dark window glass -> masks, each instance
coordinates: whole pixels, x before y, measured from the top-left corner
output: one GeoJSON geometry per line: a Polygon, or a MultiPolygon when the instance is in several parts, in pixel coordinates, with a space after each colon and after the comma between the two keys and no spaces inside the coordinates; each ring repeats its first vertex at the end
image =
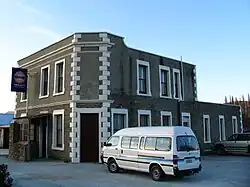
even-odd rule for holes
{"type": "Polygon", "coordinates": [[[62,62],[57,64],[56,63],[57,78],[56,93],[59,93],[63,91],[63,80],[64,82],[63,73],[63,65],[64,63],[62,62]]]}
{"type": "Polygon", "coordinates": [[[162,91],[161,95],[164,96],[170,96],[169,81],[169,71],[167,70],[163,70],[162,68],[161,73],[161,90],[162,88],[161,93],[162,91]]]}
{"type": "Polygon", "coordinates": [[[49,71],[48,73],[48,68],[44,68],[43,70],[42,68],[42,76],[41,74],[42,78],[42,84],[41,82],[42,85],[41,96],[45,96],[48,95],[48,86],[49,76],[48,78],[49,74],[48,76],[49,71]]]}
{"type": "Polygon", "coordinates": [[[56,131],[56,146],[58,147],[62,147],[63,142],[62,141],[62,135],[63,137],[62,130],[62,114],[57,114],[59,115],[55,115],[55,119],[56,131]]]}
{"type": "Polygon", "coordinates": [[[147,88],[148,90],[147,85],[148,87],[147,83],[148,85],[147,76],[148,76],[147,73],[147,69],[148,67],[143,65],[139,65],[139,93],[146,94],[147,94],[147,88]]]}
{"type": "Polygon", "coordinates": [[[163,126],[171,126],[171,116],[165,115],[163,115],[162,118],[163,122],[163,126]]]}
{"type": "Polygon", "coordinates": [[[177,142],[177,151],[186,151],[199,150],[199,145],[197,139],[193,136],[177,136],[176,140],[177,142]]]}
{"type": "Polygon", "coordinates": [[[121,129],[125,128],[125,116],[127,115],[123,114],[113,114],[113,124],[114,122],[113,126],[114,130],[113,128],[113,133],[114,133],[121,129]]]}
{"type": "Polygon", "coordinates": [[[179,87],[180,89],[179,81],[179,77],[180,79],[179,74],[180,73],[174,72],[174,81],[175,85],[174,83],[175,91],[175,98],[179,98],[180,96],[180,90],[179,87]]]}
{"type": "Polygon", "coordinates": [[[149,115],[141,114],[140,117],[140,126],[149,126],[149,115]]]}

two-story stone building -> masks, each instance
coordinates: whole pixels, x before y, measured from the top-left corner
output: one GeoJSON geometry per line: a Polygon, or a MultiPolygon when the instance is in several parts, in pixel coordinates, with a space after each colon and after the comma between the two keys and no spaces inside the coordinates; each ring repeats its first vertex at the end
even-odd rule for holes
{"type": "MultiPolygon", "coordinates": [[[[181,125],[190,126],[196,134],[203,149],[211,145],[214,140],[223,140],[234,132],[241,131],[241,115],[240,106],[199,102],[197,100],[196,67],[191,64],[127,47],[122,37],[103,32],[105,33],[76,33],[33,54],[18,61],[20,67],[27,68],[29,73],[28,94],[28,115],[33,116],[31,126],[32,141],[36,142],[38,149],[34,157],[51,157],[61,159],[70,159],[73,163],[93,161],[98,161],[102,145],[111,134],[124,127],[147,126],[164,125],[162,126],[181,125]]],[[[16,102],[16,117],[26,116],[26,94],[17,93],[16,102]]],[[[23,132],[19,141],[27,141],[23,132]]],[[[21,128],[21,133],[25,130],[21,128]]]]}

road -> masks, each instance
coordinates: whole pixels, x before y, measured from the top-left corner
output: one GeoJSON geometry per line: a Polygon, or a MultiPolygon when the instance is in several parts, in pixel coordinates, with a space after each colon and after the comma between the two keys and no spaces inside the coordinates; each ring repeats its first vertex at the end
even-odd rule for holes
{"type": "Polygon", "coordinates": [[[135,172],[129,172],[114,174],[109,173],[104,165],[98,164],[70,164],[58,162],[39,161],[27,163],[16,162],[0,156],[0,163],[8,163],[10,172],[14,179],[14,187],[44,187],[42,186],[51,187],[97,187],[133,187],[131,186],[140,187],[152,187],[156,185],[159,187],[163,186],[174,187],[226,187],[245,187],[249,186],[250,180],[250,157],[230,156],[221,157],[217,156],[207,156],[202,159],[203,165],[203,171],[197,175],[184,178],[185,179],[167,179],[162,182],[158,182],[152,181],[149,175],[135,172]]]}

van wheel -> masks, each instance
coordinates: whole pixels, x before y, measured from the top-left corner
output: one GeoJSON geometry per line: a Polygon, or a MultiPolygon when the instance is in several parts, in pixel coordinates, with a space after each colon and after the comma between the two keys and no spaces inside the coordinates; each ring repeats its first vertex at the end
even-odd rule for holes
{"type": "Polygon", "coordinates": [[[108,162],[107,166],[109,171],[112,173],[117,173],[119,170],[119,168],[115,160],[114,159],[110,159],[108,162]]]}
{"type": "Polygon", "coordinates": [[[160,181],[161,180],[163,176],[163,172],[160,166],[156,165],[152,167],[150,171],[151,176],[154,181],[160,181]]]}

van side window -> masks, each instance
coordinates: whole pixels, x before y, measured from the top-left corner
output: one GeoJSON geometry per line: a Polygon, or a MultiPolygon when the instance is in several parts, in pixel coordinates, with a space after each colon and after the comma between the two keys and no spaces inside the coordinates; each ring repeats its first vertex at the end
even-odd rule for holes
{"type": "Polygon", "coordinates": [[[111,137],[108,142],[109,143],[111,143],[113,147],[114,146],[117,146],[119,141],[119,136],[113,136],[115,137],[111,137]]]}
{"type": "Polygon", "coordinates": [[[156,150],[161,151],[170,151],[171,149],[171,138],[163,137],[158,137],[156,141],[156,150]]]}
{"type": "Polygon", "coordinates": [[[147,137],[145,142],[144,149],[147,150],[155,150],[156,141],[156,137],[147,137]]]}
{"type": "Polygon", "coordinates": [[[121,147],[124,148],[129,148],[130,144],[130,141],[131,137],[125,136],[122,138],[121,145],[121,147]]]}
{"type": "Polygon", "coordinates": [[[141,136],[139,149],[141,149],[142,151],[143,147],[144,139],[146,138],[142,137],[141,136]]]}
{"type": "Polygon", "coordinates": [[[139,137],[131,137],[130,146],[129,148],[133,149],[137,149],[139,141],[139,137]]]}

